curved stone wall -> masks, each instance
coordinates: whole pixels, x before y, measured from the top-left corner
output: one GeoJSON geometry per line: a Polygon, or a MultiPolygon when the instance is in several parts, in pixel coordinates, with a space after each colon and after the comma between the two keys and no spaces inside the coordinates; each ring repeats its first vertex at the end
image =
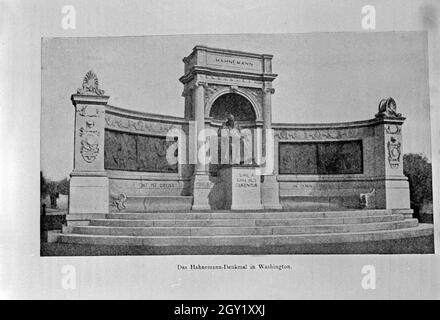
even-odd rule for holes
{"type": "MultiPolygon", "coordinates": [[[[271,111],[272,81],[278,76],[271,71],[271,55],[258,55],[198,46],[190,56],[184,59],[186,74],[179,79],[184,84],[185,118],[132,111],[108,105],[109,97],[99,88],[97,76],[91,70],[84,78],[82,87],[71,98],[75,111],[74,165],[70,182],[69,221],[84,221],[105,216],[110,211],[150,211],[223,209],[225,190],[234,184],[231,178],[215,177],[205,161],[209,156],[199,152],[206,147],[207,138],[214,137],[218,141],[217,131],[222,125],[221,116],[210,117],[210,107],[221,94],[237,93],[248,99],[255,111],[256,121],[244,121],[242,129],[257,128],[258,137],[261,130],[265,130],[264,139],[253,139],[246,147],[247,152],[253,145],[252,155],[263,153],[275,161],[256,165],[254,175],[260,175],[258,206],[268,210],[277,210],[287,208],[328,210],[334,208],[376,208],[408,211],[410,207],[408,180],[403,174],[402,126],[405,119],[397,110],[396,102],[391,98],[381,100],[375,119],[343,123],[311,124],[272,124],[271,111]],[[231,61],[254,65],[250,61],[258,60],[262,75],[247,70],[220,70],[209,65],[207,57],[227,69],[231,61]],[[234,59],[223,60],[219,55],[237,55],[234,59]],[[187,63],[197,63],[189,69],[187,63]]],[[[240,185],[237,174],[234,181],[240,185]]],[[[250,196],[249,203],[256,199],[250,196]]]]}
{"type": "MultiPolygon", "coordinates": [[[[364,205],[360,200],[361,194],[372,194],[368,207],[381,208],[409,208],[407,178],[403,175],[401,149],[401,133],[404,117],[377,117],[369,120],[341,123],[313,124],[273,124],[274,142],[274,169],[283,206],[304,209],[358,208],[364,205]]],[[[130,198],[134,197],[163,196],[192,196],[191,181],[193,166],[180,164],[170,165],[166,162],[165,155],[167,149],[175,141],[166,141],[167,133],[174,129],[188,134],[188,121],[182,118],[131,111],[107,105],[105,111],[105,139],[104,164],[109,180],[110,206],[114,205],[114,200],[123,194],[130,198]],[[112,158],[125,159],[121,167],[115,167],[112,158]]]]}
{"type": "Polygon", "coordinates": [[[401,148],[401,128],[405,118],[399,117],[376,117],[375,119],[343,123],[313,124],[273,124],[275,140],[275,169],[280,186],[280,196],[285,206],[294,207],[324,208],[357,207],[361,206],[360,199],[361,194],[373,194],[371,206],[377,208],[409,208],[409,202],[407,179],[403,174],[401,148]],[[307,162],[312,162],[314,149],[318,150],[317,159],[319,169],[320,157],[327,158],[334,167],[326,171],[324,162],[324,168],[315,173],[310,173],[306,170],[293,171],[289,173],[283,160],[290,162],[295,170],[295,163],[299,163],[307,169],[307,162]],[[363,166],[355,165],[355,170],[339,170],[353,167],[360,155],[363,166]],[[295,154],[296,159],[291,160],[288,145],[291,150],[305,150],[295,154]],[[331,163],[333,155],[333,151],[337,156],[338,162],[331,163]],[[403,191],[405,196],[401,197],[403,191]]]}
{"type": "MultiPolygon", "coordinates": [[[[186,196],[190,194],[189,182],[191,173],[189,166],[175,164],[169,165],[166,158],[166,152],[171,145],[178,143],[176,139],[167,139],[167,134],[175,129],[184,132],[188,132],[188,124],[183,118],[138,112],[107,105],[105,112],[105,139],[104,166],[109,179],[110,207],[115,206],[115,201],[123,194],[128,198],[164,196],[186,196]]],[[[173,148],[176,156],[178,148],[173,148]]]]}

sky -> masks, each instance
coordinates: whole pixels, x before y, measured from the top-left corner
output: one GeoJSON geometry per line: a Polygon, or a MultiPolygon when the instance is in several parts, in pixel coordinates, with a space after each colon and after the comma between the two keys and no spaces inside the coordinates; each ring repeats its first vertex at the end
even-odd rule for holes
{"type": "Polygon", "coordinates": [[[279,74],[273,85],[276,90],[272,100],[273,112],[273,122],[311,123],[355,121],[373,118],[377,110],[378,102],[383,98],[391,96],[397,101],[398,109],[407,119],[403,128],[404,152],[422,153],[430,158],[429,92],[427,32],[415,32],[356,33],[352,32],[331,33],[278,34],[204,35],[77,38],[46,38],[42,40],[42,102],[41,125],[41,165],[44,175],[52,179],[62,179],[71,172],[73,163],[74,109],[69,97],[81,86],[82,79],[88,70],[93,69],[99,78],[100,87],[110,97],[109,104],[128,109],[183,117],[184,101],[181,95],[184,86],[177,80],[183,75],[183,57],[189,55],[194,45],[201,45],[259,53],[273,54],[273,72],[279,74]]]}

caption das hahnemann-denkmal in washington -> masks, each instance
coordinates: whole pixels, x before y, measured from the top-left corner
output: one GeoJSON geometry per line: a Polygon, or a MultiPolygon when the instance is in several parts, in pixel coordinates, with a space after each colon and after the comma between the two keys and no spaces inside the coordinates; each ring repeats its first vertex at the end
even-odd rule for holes
{"type": "Polygon", "coordinates": [[[286,270],[293,270],[292,266],[288,264],[263,264],[224,264],[212,265],[192,264],[184,265],[178,264],[177,267],[178,270],[277,270],[281,271],[286,270]]]}

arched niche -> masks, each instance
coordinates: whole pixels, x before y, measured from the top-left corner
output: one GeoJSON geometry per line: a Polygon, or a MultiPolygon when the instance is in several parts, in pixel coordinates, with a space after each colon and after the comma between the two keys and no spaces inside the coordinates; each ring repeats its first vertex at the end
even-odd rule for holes
{"type": "Polygon", "coordinates": [[[228,113],[232,114],[236,121],[253,122],[257,121],[257,116],[255,112],[254,108],[251,102],[246,98],[242,95],[235,93],[230,92],[221,95],[216,98],[212,104],[209,111],[209,117],[215,120],[223,121],[228,113]]]}
{"type": "Polygon", "coordinates": [[[258,125],[262,122],[261,105],[261,96],[257,93],[259,89],[249,89],[240,87],[232,89],[230,87],[222,86],[218,86],[214,87],[210,87],[205,98],[205,117],[214,120],[214,122],[224,121],[224,118],[220,118],[225,110],[221,108],[229,109],[234,107],[220,107],[220,105],[224,104],[229,105],[231,102],[233,106],[239,106],[237,111],[231,112],[238,121],[251,124],[252,123],[258,125]],[[239,120],[244,118],[245,114],[247,119],[239,120]]]}

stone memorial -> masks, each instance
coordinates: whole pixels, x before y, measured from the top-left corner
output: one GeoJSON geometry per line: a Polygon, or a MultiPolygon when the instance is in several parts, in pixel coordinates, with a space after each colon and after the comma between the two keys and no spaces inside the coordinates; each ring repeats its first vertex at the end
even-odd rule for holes
{"type": "Polygon", "coordinates": [[[294,246],[304,244],[396,239],[432,235],[432,228],[418,225],[411,216],[408,180],[403,173],[402,132],[405,119],[398,111],[394,98],[380,100],[377,113],[373,119],[343,123],[304,124],[272,123],[272,95],[276,93],[272,85],[277,76],[272,70],[272,55],[196,46],[184,60],[184,74],[179,80],[183,85],[184,117],[175,117],[132,111],[108,105],[109,98],[98,85],[98,78],[92,70],[87,73],[80,88],[71,98],[75,111],[74,169],[71,173],[69,206],[66,231],[59,236],[60,242],[70,243],[119,244],[148,247],[148,254],[165,251],[180,254],[180,246],[207,248],[216,247],[215,252],[236,253],[246,243],[250,249],[246,252],[258,253],[268,242],[272,246],[283,245],[289,253],[294,246]],[[306,219],[317,217],[326,222],[326,228],[308,223],[292,226],[306,219]],[[348,226],[346,217],[355,222],[348,226]]]}
{"type": "Polygon", "coordinates": [[[78,92],[71,97],[76,110],[75,145],[75,165],[72,174],[68,221],[86,221],[92,217],[102,216],[110,212],[189,210],[205,211],[221,208],[247,210],[265,209],[280,210],[312,203],[343,208],[361,208],[360,195],[376,190],[368,206],[409,212],[409,197],[408,182],[402,171],[402,125],[405,119],[397,110],[397,103],[391,98],[381,100],[374,119],[349,123],[302,125],[272,123],[271,97],[275,92],[272,83],[278,76],[272,72],[272,55],[195,46],[191,54],[184,58],[185,73],[180,79],[184,87],[184,118],[139,113],[107,105],[109,97],[98,86],[98,78],[92,70],[87,73],[78,92]],[[205,151],[207,141],[217,142],[205,151]],[[170,155],[177,160],[170,163],[170,155]]]}

